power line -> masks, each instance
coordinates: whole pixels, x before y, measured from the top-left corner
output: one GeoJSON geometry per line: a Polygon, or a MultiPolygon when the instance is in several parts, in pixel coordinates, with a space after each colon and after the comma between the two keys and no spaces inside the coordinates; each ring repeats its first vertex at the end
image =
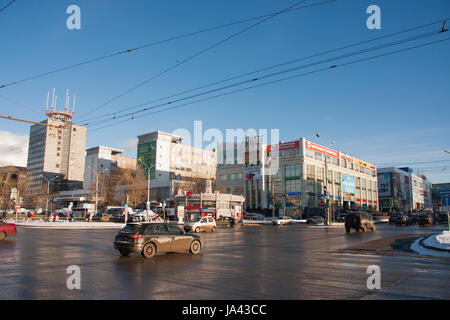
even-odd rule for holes
{"type": "Polygon", "coordinates": [[[390,55],[430,45],[439,43],[450,40],[450,38],[443,39],[418,45],[394,51],[360,59],[352,61],[338,65],[334,65],[319,69],[275,80],[257,85],[252,86],[239,89],[229,92],[224,93],[214,96],[187,103],[182,105],[175,106],[161,110],[139,116],[139,117],[128,119],[123,120],[118,123],[114,123],[103,127],[97,128],[91,131],[91,132],[103,129],[111,126],[120,124],[124,122],[139,118],[145,117],[153,114],[165,111],[171,110],[195,103],[208,100],[246,90],[271,84],[292,79],[307,75],[312,74],[339,67],[346,66],[374,59],[381,57],[390,55]]]}
{"type": "MultiPolygon", "coordinates": [[[[204,29],[180,35],[174,36],[169,38],[148,43],[142,45],[137,47],[123,50],[110,54],[90,59],[74,64],[55,69],[47,72],[41,73],[19,80],[7,83],[0,85],[0,89],[9,86],[32,80],[50,75],[56,73],[68,70],[95,62],[103,60],[127,53],[135,52],[135,51],[154,46],[180,39],[185,38],[215,30],[228,27],[239,24],[255,20],[258,20],[271,15],[272,13],[259,16],[245,19],[204,29]]],[[[328,0],[324,1],[286,10],[286,11],[282,13],[287,13],[306,8],[312,7],[337,1],[338,0],[328,0]]]]}
{"type": "Polygon", "coordinates": [[[11,1],[3,7],[1,9],[0,7],[0,12],[2,12],[4,10],[16,1],[17,0],[13,0],[11,1]]]}
{"type": "MultiPolygon", "coordinates": [[[[285,62],[267,67],[255,71],[249,72],[218,81],[174,94],[150,101],[146,102],[109,113],[102,116],[93,117],[92,119],[109,119],[113,116],[115,117],[117,113],[135,109],[149,104],[195,91],[220,84],[226,82],[237,79],[242,77],[260,72],[269,70],[304,60],[349,48],[390,37],[401,34],[424,28],[437,24],[440,24],[449,19],[445,19],[400,31],[383,36],[374,38],[367,40],[361,41],[340,47],[314,54],[309,56],[298,58],[285,62]]],[[[91,123],[87,123],[83,125],[93,124],[91,123]]]]}
{"type": "Polygon", "coordinates": [[[118,118],[122,118],[131,115],[133,116],[139,113],[158,108],[200,96],[216,92],[222,90],[265,79],[309,67],[340,59],[347,58],[356,55],[385,48],[391,46],[396,45],[426,37],[439,34],[435,31],[399,40],[393,42],[372,47],[338,56],[325,59],[307,64],[276,72],[245,80],[218,88],[199,93],[186,97],[170,101],[154,106],[146,108],[136,111],[118,115],[111,119],[107,120],[99,120],[93,123],[87,125],[93,126],[104,123],[109,121],[113,121],[118,118]]]}
{"type": "Polygon", "coordinates": [[[133,91],[147,83],[176,68],[193,59],[232,39],[243,33],[277,16],[282,13],[299,5],[308,0],[301,0],[283,10],[270,15],[266,18],[251,25],[213,44],[203,49],[191,56],[183,60],[153,76],[142,81],[136,85],[128,89],[116,96],[108,100],[104,103],[96,107],[91,111],[81,116],[80,119],[102,108],[112,102],[133,91]]]}
{"type": "Polygon", "coordinates": [[[411,165],[422,164],[437,163],[442,162],[446,162],[450,161],[450,159],[446,159],[444,160],[436,160],[420,162],[416,162],[404,163],[406,162],[400,163],[387,163],[377,164],[377,166],[386,166],[384,167],[391,166],[398,166],[411,165]]]}

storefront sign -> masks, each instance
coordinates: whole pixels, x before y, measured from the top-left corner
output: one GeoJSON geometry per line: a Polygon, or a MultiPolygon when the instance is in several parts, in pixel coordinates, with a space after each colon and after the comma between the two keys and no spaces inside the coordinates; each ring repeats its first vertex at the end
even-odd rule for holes
{"type": "Polygon", "coordinates": [[[355,164],[365,168],[371,169],[375,169],[375,166],[367,162],[360,160],[356,158],[355,157],[354,162],[355,164]]]}
{"type": "Polygon", "coordinates": [[[319,145],[314,143],[307,140],[305,140],[305,147],[308,149],[319,152],[323,154],[328,155],[335,158],[339,158],[339,152],[325,147],[319,145]]]}

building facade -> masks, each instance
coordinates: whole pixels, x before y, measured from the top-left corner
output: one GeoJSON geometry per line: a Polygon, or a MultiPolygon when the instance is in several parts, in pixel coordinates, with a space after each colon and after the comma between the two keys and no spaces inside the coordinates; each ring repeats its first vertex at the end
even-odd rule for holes
{"type": "Polygon", "coordinates": [[[47,187],[47,181],[42,176],[51,181],[51,191],[57,191],[77,189],[82,188],[84,178],[85,158],[86,132],[86,127],[71,123],[73,114],[66,111],[55,111],[52,107],[52,111],[47,113],[48,118],[40,123],[47,125],[46,126],[38,125],[31,126],[30,130],[27,169],[28,173],[31,177],[31,182],[29,186],[28,191],[32,193],[37,193],[42,192],[42,186],[47,187]]]}
{"type": "Polygon", "coordinates": [[[386,168],[379,168],[377,171],[378,179],[379,197],[380,207],[382,211],[390,212],[394,210],[401,209],[405,211],[424,209],[432,207],[431,190],[431,184],[427,181],[425,176],[421,175],[414,175],[412,169],[407,167],[403,168],[388,167],[386,168]]]}
{"type": "Polygon", "coordinates": [[[97,146],[86,150],[86,154],[84,178],[84,189],[89,190],[95,190],[97,174],[105,170],[105,175],[109,175],[111,171],[117,168],[136,170],[136,159],[122,156],[124,150],[102,146],[97,146]]]}
{"type": "Polygon", "coordinates": [[[296,140],[267,146],[261,143],[259,147],[253,148],[258,156],[262,149],[264,154],[256,164],[244,161],[244,165],[239,168],[235,165],[218,166],[218,185],[224,185],[222,177],[231,166],[235,171],[235,175],[242,168],[243,179],[241,180],[246,200],[245,208],[249,211],[275,209],[279,215],[287,214],[291,216],[307,216],[321,213],[319,209],[325,209],[328,200],[328,204],[334,212],[338,209],[363,208],[374,211],[378,210],[378,197],[376,167],[372,164],[349,155],[317,144],[304,138],[296,140]]]}
{"type": "Polygon", "coordinates": [[[143,168],[147,177],[148,166],[150,169],[150,196],[151,200],[162,201],[184,191],[188,191],[203,190],[207,180],[215,180],[216,174],[216,156],[214,151],[198,148],[183,144],[183,137],[159,131],[155,131],[150,133],[138,136],[137,155],[137,164],[143,168]]]}

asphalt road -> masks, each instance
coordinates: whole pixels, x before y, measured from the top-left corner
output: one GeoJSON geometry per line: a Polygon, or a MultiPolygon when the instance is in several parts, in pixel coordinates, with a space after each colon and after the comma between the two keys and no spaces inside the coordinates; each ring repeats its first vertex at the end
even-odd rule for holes
{"type": "Polygon", "coordinates": [[[375,232],[345,234],[344,228],[320,228],[304,225],[221,228],[215,233],[202,233],[203,247],[202,253],[196,256],[186,253],[157,255],[149,261],[136,254],[123,258],[113,249],[112,242],[117,230],[51,230],[18,228],[18,235],[0,243],[0,299],[233,299],[237,300],[246,299],[450,299],[450,259],[426,257],[392,248],[391,244],[397,238],[405,240],[423,234],[430,234],[443,228],[431,227],[398,227],[380,224],[375,232]],[[69,290],[66,285],[69,265],[79,265],[81,272],[81,290],[69,290]],[[381,270],[381,290],[367,290],[368,265],[378,265],[381,270]]]}

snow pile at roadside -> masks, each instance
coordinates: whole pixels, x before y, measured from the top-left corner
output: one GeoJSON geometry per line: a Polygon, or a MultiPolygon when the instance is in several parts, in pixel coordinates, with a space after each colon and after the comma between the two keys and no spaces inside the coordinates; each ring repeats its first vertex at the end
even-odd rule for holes
{"type": "Polygon", "coordinates": [[[436,234],[429,237],[423,241],[423,245],[427,246],[440,249],[450,250],[450,233],[449,231],[445,231],[441,234],[436,234]]]}
{"type": "Polygon", "coordinates": [[[441,244],[446,244],[450,246],[450,231],[443,231],[443,234],[441,235],[436,236],[436,240],[441,244]]]}
{"type": "MultiPolygon", "coordinates": [[[[421,255],[430,256],[441,257],[445,257],[450,258],[450,252],[446,252],[435,250],[427,249],[420,245],[420,243],[421,239],[417,239],[409,248],[421,255]]],[[[434,239],[435,239],[434,235],[433,237],[428,237],[434,239]]]]}
{"type": "Polygon", "coordinates": [[[54,222],[32,221],[19,222],[19,220],[16,224],[17,226],[26,227],[42,228],[59,229],[70,229],[75,228],[79,229],[92,228],[123,228],[124,224],[119,223],[103,222],[78,222],[58,221],[54,222]]]}

